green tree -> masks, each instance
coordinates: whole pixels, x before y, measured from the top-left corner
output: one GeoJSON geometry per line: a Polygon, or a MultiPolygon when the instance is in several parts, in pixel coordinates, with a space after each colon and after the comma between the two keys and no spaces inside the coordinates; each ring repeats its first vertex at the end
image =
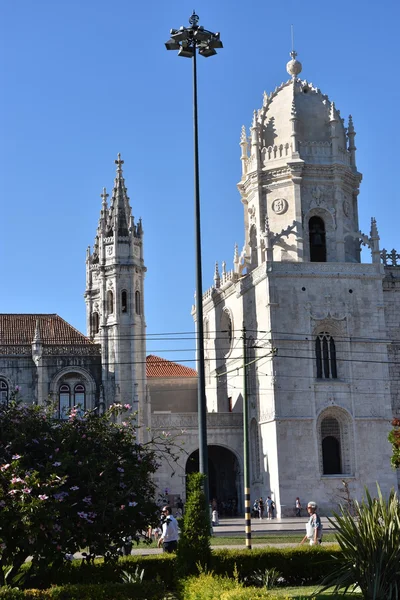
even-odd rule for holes
{"type": "Polygon", "coordinates": [[[184,516],[180,521],[181,527],[181,533],[177,551],[178,565],[181,574],[195,573],[197,570],[196,566],[200,565],[204,567],[210,564],[211,552],[210,540],[211,536],[211,528],[209,507],[205,497],[203,486],[205,475],[198,473],[193,473],[188,477],[187,488],[187,498],[184,516]]]}
{"type": "Polygon", "coordinates": [[[165,435],[146,444],[138,443],[135,415],[130,414],[130,406],[113,405],[104,415],[98,416],[95,411],[87,412],[81,418],[77,407],[71,410],[67,420],[54,420],[54,406],[35,406],[12,402],[8,407],[0,406],[0,585],[5,583],[3,574],[7,572],[9,582],[27,558],[32,556],[32,572],[57,566],[82,548],[89,547],[91,553],[104,555],[107,559],[115,559],[124,539],[129,537],[138,540],[149,525],[158,522],[158,510],[154,499],[155,489],[152,477],[158,466],[158,451],[166,450],[172,457],[173,440],[165,435]]]}

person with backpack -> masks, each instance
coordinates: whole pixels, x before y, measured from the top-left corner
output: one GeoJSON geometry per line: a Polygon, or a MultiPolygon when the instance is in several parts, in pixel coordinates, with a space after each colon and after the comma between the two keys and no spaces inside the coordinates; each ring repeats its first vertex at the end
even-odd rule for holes
{"type": "Polygon", "coordinates": [[[317,503],[310,501],[307,505],[307,509],[309,516],[309,520],[306,524],[306,534],[300,543],[303,544],[308,538],[310,546],[321,544],[322,540],[322,523],[320,517],[317,512],[317,503]]]}

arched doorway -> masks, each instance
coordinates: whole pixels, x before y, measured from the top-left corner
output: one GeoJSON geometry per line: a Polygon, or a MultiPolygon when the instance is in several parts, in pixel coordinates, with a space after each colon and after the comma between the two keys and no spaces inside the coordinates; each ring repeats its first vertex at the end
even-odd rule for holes
{"type": "MultiPolygon", "coordinates": [[[[233,452],[221,446],[211,445],[208,448],[208,464],[210,501],[216,497],[218,504],[218,508],[220,516],[236,516],[241,506],[241,496],[240,491],[241,487],[240,470],[238,460],[233,452]]],[[[195,450],[188,458],[185,471],[187,475],[194,472],[198,472],[199,468],[199,451],[195,450]]]]}

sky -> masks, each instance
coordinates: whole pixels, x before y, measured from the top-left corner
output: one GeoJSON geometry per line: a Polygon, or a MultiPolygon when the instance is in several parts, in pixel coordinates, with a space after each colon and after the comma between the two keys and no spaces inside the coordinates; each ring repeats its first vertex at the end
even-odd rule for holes
{"type": "Polygon", "coordinates": [[[264,89],[269,93],[289,77],[285,68],[291,48],[291,23],[294,27],[294,44],[303,67],[301,77],[313,83],[332,99],[344,118],[352,114],[356,131],[357,167],[364,175],[359,200],[360,229],[369,234],[371,216],[376,216],[382,247],[400,249],[398,238],[400,211],[399,193],[397,185],[400,91],[397,62],[400,2],[383,0],[379,5],[358,0],[323,3],[319,0],[269,2],[254,0],[243,2],[198,0],[195,6],[185,0],[134,2],[130,0],[0,0],[0,263],[0,313],[56,313],[85,334],[85,258],[87,245],[93,245],[101,204],[100,194],[104,185],[111,194],[118,151],[124,160],[124,175],[135,219],[143,219],[146,267],[145,308],[148,337],[147,352],[194,366],[193,320],[191,315],[195,286],[192,91],[191,61],[165,50],[170,28],[186,25],[194,7],[204,28],[220,32],[224,46],[215,57],[198,59],[200,179],[203,274],[203,291],[212,286],[215,261],[225,261],[231,269],[235,243],[244,246],[243,209],[236,186],[241,176],[239,140],[242,125],[250,126],[253,110],[261,107],[264,89]]]}

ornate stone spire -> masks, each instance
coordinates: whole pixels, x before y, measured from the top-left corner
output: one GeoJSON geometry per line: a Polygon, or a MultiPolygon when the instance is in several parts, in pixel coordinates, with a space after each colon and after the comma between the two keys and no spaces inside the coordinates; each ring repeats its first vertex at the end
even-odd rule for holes
{"type": "Polygon", "coordinates": [[[337,113],[334,102],[331,102],[329,112],[330,133],[332,152],[332,156],[334,157],[338,155],[338,139],[337,126],[338,120],[337,113]]]}
{"type": "Polygon", "coordinates": [[[370,241],[372,257],[372,262],[380,264],[380,250],[379,243],[380,239],[377,227],[376,219],[372,216],[371,220],[370,241]]]}
{"type": "Polygon", "coordinates": [[[356,168],[356,153],[355,138],[356,134],[352,118],[352,115],[349,115],[348,124],[347,134],[348,140],[348,150],[350,154],[350,165],[354,168],[356,168]]]}
{"type": "Polygon", "coordinates": [[[243,124],[241,131],[241,136],[240,141],[241,151],[242,171],[242,175],[246,175],[247,171],[248,151],[248,144],[245,126],[243,124]]]}
{"type": "Polygon", "coordinates": [[[131,220],[131,210],[123,176],[122,166],[124,163],[119,153],[116,161],[115,159],[115,163],[117,166],[117,174],[115,180],[113,192],[110,204],[108,226],[113,229],[113,233],[119,237],[127,237],[129,234],[129,228],[131,220]]]}
{"type": "Polygon", "coordinates": [[[215,263],[214,280],[214,286],[219,289],[221,280],[220,281],[219,267],[218,262],[215,263]]]}

